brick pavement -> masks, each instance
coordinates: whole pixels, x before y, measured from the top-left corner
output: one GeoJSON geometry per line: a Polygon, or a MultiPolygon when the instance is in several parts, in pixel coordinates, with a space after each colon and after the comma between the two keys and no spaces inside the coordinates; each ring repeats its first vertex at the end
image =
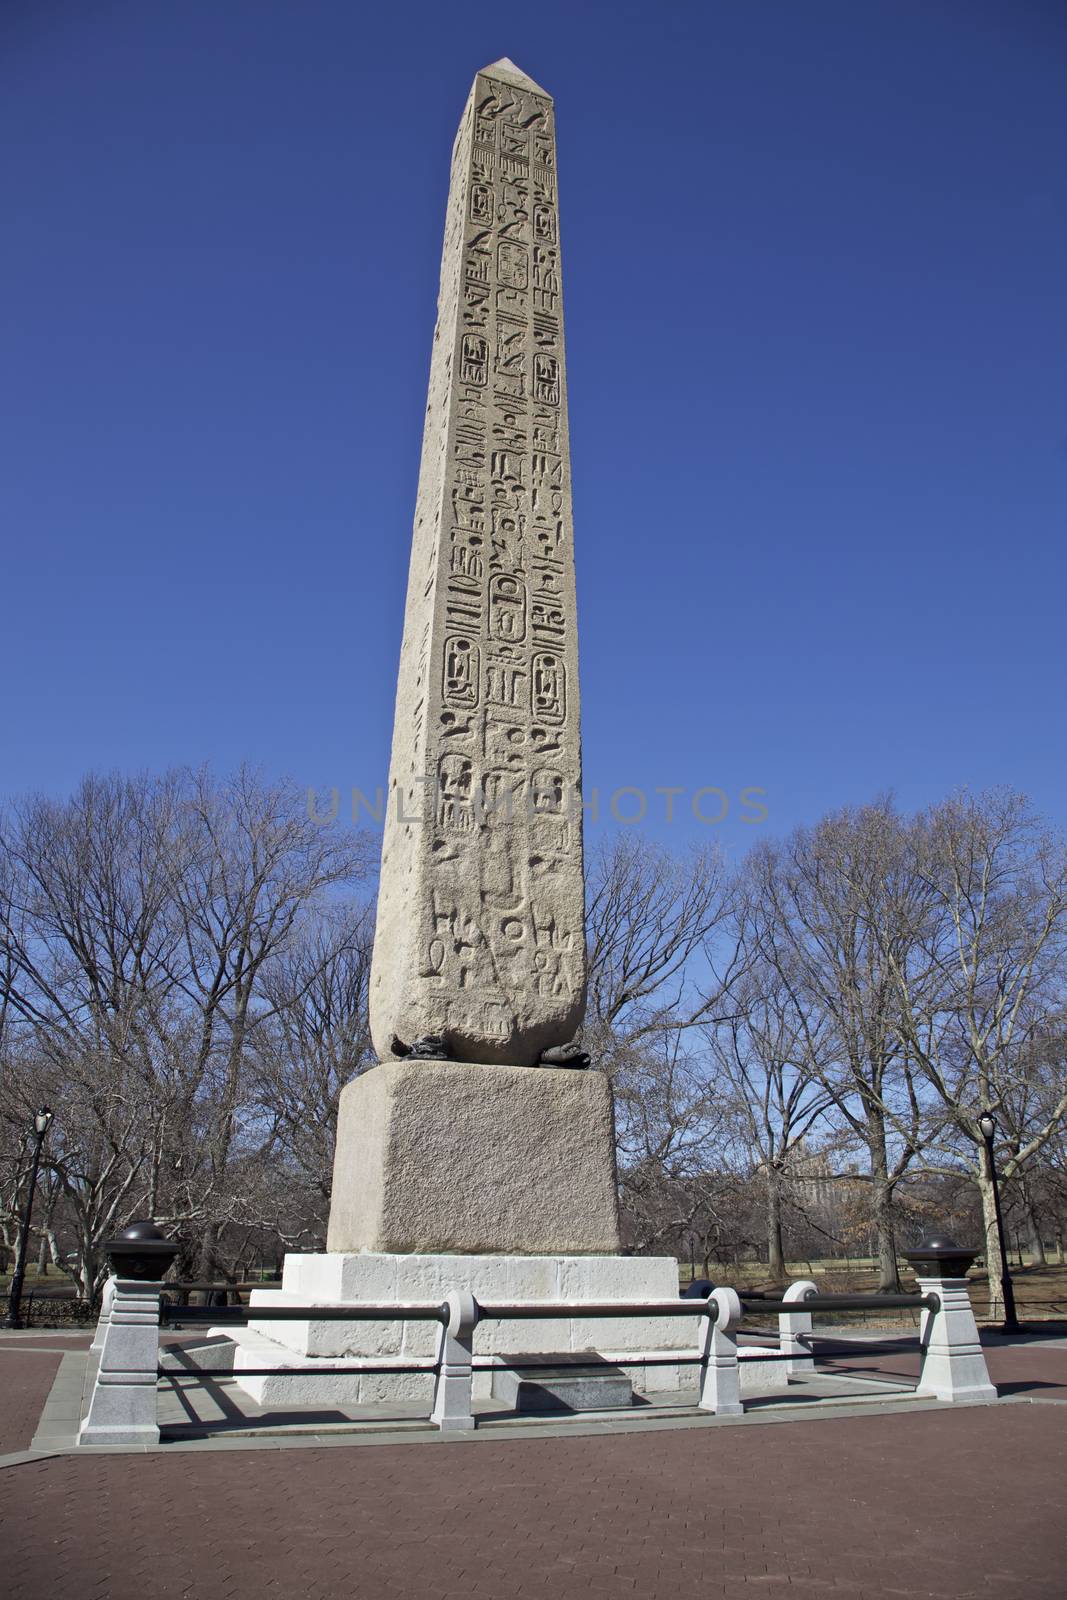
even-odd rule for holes
{"type": "Polygon", "coordinates": [[[0,1355],[7,1349],[22,1348],[33,1350],[56,1350],[63,1351],[87,1349],[92,1341],[93,1330],[67,1335],[56,1333],[20,1332],[9,1332],[5,1330],[0,1338],[0,1355]]]}
{"type": "Polygon", "coordinates": [[[11,1348],[0,1350],[0,1455],[27,1449],[37,1428],[37,1422],[60,1365],[61,1355],[49,1349],[26,1351],[11,1348]]]}
{"type": "Polygon", "coordinates": [[[1036,1344],[1031,1346],[989,1347],[985,1352],[991,1379],[1002,1395],[1023,1395],[1046,1399],[1067,1399],[1067,1348],[1043,1348],[1036,1344]]]}
{"type": "Polygon", "coordinates": [[[29,1600],[84,1591],[113,1600],[163,1596],[232,1600],[261,1595],[360,1600],[541,1597],[634,1596],[646,1600],[682,1600],[786,1589],[799,1600],[828,1594],[858,1600],[910,1597],[1063,1600],[1065,1544],[1059,1504],[1067,1474],[1067,1411],[1055,1405],[1006,1405],[932,1413],[858,1416],[829,1421],[584,1438],[277,1451],[57,1457],[0,1471],[0,1503],[9,1600],[29,1600]]]}
{"type": "MultiPolygon", "coordinates": [[[[1035,1341],[1029,1345],[1003,1344],[987,1335],[983,1341],[990,1378],[1002,1395],[1067,1399],[1067,1345],[1035,1341]]],[[[853,1372],[874,1376],[919,1378],[920,1354],[917,1347],[906,1347],[899,1351],[884,1348],[876,1353],[867,1352],[862,1343],[837,1342],[829,1343],[819,1340],[815,1346],[820,1370],[829,1373],[853,1372]]]]}
{"type": "MultiPolygon", "coordinates": [[[[38,1600],[69,1592],[110,1600],[181,1596],[191,1600],[244,1600],[253,1597],[367,1600],[416,1595],[421,1600],[604,1597],[681,1600],[788,1589],[797,1600],[900,1600],[911,1595],[948,1600],[1065,1600],[1067,1548],[1060,1505],[1067,1476],[1067,1405],[1017,1402],[992,1407],[856,1415],[813,1420],[614,1435],[253,1450],[243,1449],[52,1457],[0,1469],[0,1587],[6,1600],[38,1600]]],[[[1021,1398],[1038,1402],[1067,1393],[1067,1349],[1037,1345],[987,1350],[994,1377],[1021,1398]]],[[[36,1347],[29,1355],[0,1343],[0,1416],[18,1400],[23,1444],[60,1356],[36,1347]]],[[[860,1370],[907,1365],[907,1353],[878,1356],[838,1346],[840,1362],[860,1370]]]]}

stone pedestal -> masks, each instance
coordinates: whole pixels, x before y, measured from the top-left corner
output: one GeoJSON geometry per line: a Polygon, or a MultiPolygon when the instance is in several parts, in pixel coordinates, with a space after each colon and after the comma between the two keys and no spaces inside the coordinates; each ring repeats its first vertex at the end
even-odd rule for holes
{"type": "MultiPolygon", "coordinates": [[[[254,1290],[251,1308],[270,1304],[323,1305],[444,1302],[451,1292],[471,1293],[482,1303],[678,1300],[677,1262],[672,1258],[572,1255],[489,1255],[361,1253],[286,1256],[282,1290],[254,1290]]],[[[431,1403],[438,1328],[434,1323],[314,1321],[252,1321],[246,1330],[233,1330],[235,1379],[255,1400],[266,1405],[348,1405],[378,1402],[431,1403]],[[361,1365],[388,1366],[389,1362],[425,1363],[426,1371],[361,1373],[361,1365]],[[241,1377],[242,1369],[275,1365],[283,1369],[269,1377],[241,1377]],[[320,1377],[308,1374],[318,1368],[329,1368],[320,1377]]],[[[662,1361],[673,1352],[680,1358],[696,1356],[699,1316],[692,1317],[548,1318],[480,1322],[474,1331],[474,1398],[489,1399],[493,1391],[493,1373],[508,1368],[508,1357],[572,1357],[592,1351],[594,1360],[616,1364],[642,1393],[673,1391],[695,1378],[695,1367],[662,1361]]]]}
{"type": "MultiPolygon", "coordinates": [[[[619,1250],[612,1098],[606,1074],[594,1071],[478,1065],[421,1060],[383,1063],[346,1085],[340,1100],[327,1261],[361,1250],[379,1256],[411,1252],[424,1261],[440,1252],[526,1256],[611,1255],[619,1250]]],[[[475,1287],[455,1279],[444,1287],[475,1287]]]]}
{"type": "Polygon", "coordinates": [[[915,1272],[920,1291],[938,1296],[938,1310],[924,1309],[920,1326],[920,1342],[923,1354],[917,1393],[953,1403],[988,1403],[997,1399],[997,1392],[990,1380],[970,1302],[967,1275],[977,1251],[959,1245],[946,1235],[936,1234],[903,1255],[915,1272]]]}
{"type": "Polygon", "coordinates": [[[923,1356],[917,1393],[953,1403],[988,1403],[997,1400],[997,1390],[991,1383],[970,1301],[967,1277],[931,1271],[924,1273],[920,1266],[916,1271],[918,1286],[923,1293],[937,1293],[941,1303],[938,1312],[924,1312],[920,1333],[923,1356]]]}
{"type": "Polygon", "coordinates": [[[113,1277],[110,1281],[113,1286],[96,1380],[93,1389],[88,1414],[80,1425],[78,1443],[84,1445],[141,1446],[159,1443],[159,1431],[156,1416],[156,1400],[161,1282],[113,1277]]]}

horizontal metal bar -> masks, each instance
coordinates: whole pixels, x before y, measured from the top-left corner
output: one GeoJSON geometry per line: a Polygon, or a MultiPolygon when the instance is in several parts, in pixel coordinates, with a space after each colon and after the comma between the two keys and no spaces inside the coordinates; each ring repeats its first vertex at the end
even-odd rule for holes
{"type": "Polygon", "coordinates": [[[745,1363],[744,1354],[745,1350],[758,1352],[754,1357],[750,1355],[747,1359],[756,1359],[763,1362],[802,1360],[809,1359],[804,1350],[783,1352],[776,1347],[765,1347],[739,1346],[739,1365],[743,1371],[745,1363]]]}
{"type": "Polygon", "coordinates": [[[207,1307],[195,1306],[191,1307],[164,1303],[160,1307],[160,1327],[169,1327],[184,1325],[246,1326],[250,1318],[249,1308],[240,1306],[207,1307]]]}
{"type": "MultiPolygon", "coordinates": [[[[516,1304],[500,1303],[478,1304],[480,1318],[484,1320],[512,1320],[650,1317],[697,1317],[709,1314],[709,1300],[641,1302],[639,1303],[599,1302],[520,1303],[516,1304]]],[[[710,1311],[715,1312],[715,1304],[710,1302],[710,1311]]]]}
{"type": "MultiPolygon", "coordinates": [[[[363,1305],[294,1307],[247,1306],[191,1307],[163,1304],[161,1308],[161,1323],[217,1323],[221,1325],[242,1325],[250,1321],[268,1320],[291,1321],[307,1320],[326,1321],[448,1321],[448,1309],[444,1306],[367,1306],[363,1305]]],[[[708,1314],[708,1301],[671,1301],[637,1304],[616,1303],[530,1303],[510,1305],[478,1304],[479,1320],[525,1320],[581,1318],[649,1317],[696,1317],[708,1314]]]]}
{"type": "MultiPolygon", "coordinates": [[[[409,1305],[273,1306],[269,1304],[250,1306],[188,1307],[165,1303],[161,1305],[161,1323],[166,1325],[216,1323],[220,1325],[243,1325],[250,1321],[448,1321],[447,1305],[409,1305]]],[[[636,1302],[595,1302],[479,1303],[479,1320],[540,1320],[632,1318],[637,1317],[690,1318],[714,1314],[716,1307],[712,1300],[636,1302]]],[[[941,1306],[937,1294],[920,1295],[814,1295],[802,1301],[769,1300],[740,1296],[745,1311],[794,1316],[816,1312],[875,1311],[887,1308],[936,1311],[941,1306]]]]}
{"type": "MultiPolygon", "coordinates": [[[[212,1378],[218,1380],[265,1376],[299,1376],[311,1373],[328,1376],[350,1376],[422,1373],[433,1377],[438,1370],[436,1364],[393,1364],[389,1365],[361,1365],[357,1367],[291,1367],[283,1366],[218,1370],[206,1368],[157,1368],[158,1378],[212,1378]]],[[[703,1357],[662,1355],[638,1357],[607,1364],[611,1366],[698,1366],[703,1364],[703,1357]]],[[[549,1370],[557,1372],[559,1364],[548,1358],[535,1362],[521,1362],[509,1361],[491,1366],[478,1366],[476,1357],[473,1370],[485,1372],[504,1371],[533,1372],[549,1370]]],[[[594,1360],[586,1363],[566,1361],[565,1372],[601,1371],[605,1364],[594,1360]]]]}
{"type": "Polygon", "coordinates": [[[186,1292],[223,1291],[234,1292],[268,1288],[278,1284],[279,1280],[247,1281],[232,1282],[226,1281],[193,1281],[165,1279],[163,1283],[164,1292],[186,1292]]]}
{"type": "MultiPolygon", "coordinates": [[[[615,1367],[703,1365],[703,1358],[699,1356],[650,1355],[642,1356],[639,1352],[632,1355],[627,1353],[612,1361],[573,1362],[568,1358],[562,1365],[563,1372],[603,1371],[605,1365],[615,1367]]],[[[475,1357],[475,1371],[531,1371],[546,1370],[561,1371],[560,1361],[553,1362],[550,1355],[537,1362],[520,1362],[507,1359],[492,1367],[479,1367],[475,1357]]]]}
{"type": "Polygon", "coordinates": [[[422,1366],[413,1364],[349,1367],[296,1367],[280,1366],[257,1368],[243,1368],[238,1371],[189,1368],[185,1369],[157,1369],[157,1378],[212,1378],[219,1381],[247,1377],[281,1376],[285,1377],[310,1375],[358,1377],[364,1375],[423,1373],[432,1376],[436,1374],[436,1365],[422,1366]]]}
{"type": "Polygon", "coordinates": [[[919,1348],[920,1342],[917,1334],[890,1341],[882,1341],[862,1339],[835,1340],[834,1335],[802,1334],[803,1339],[822,1345],[838,1343],[839,1348],[833,1351],[827,1350],[813,1351],[819,1360],[828,1361],[847,1360],[859,1355],[863,1356],[899,1353],[908,1354],[919,1348]]]}
{"type": "MultiPolygon", "coordinates": [[[[303,1368],[282,1366],[228,1370],[190,1367],[177,1369],[157,1367],[157,1378],[172,1380],[184,1378],[195,1379],[207,1378],[221,1381],[249,1377],[301,1376],[305,1375],[358,1377],[364,1375],[421,1374],[436,1376],[438,1369],[436,1365],[394,1364],[390,1365],[361,1365],[357,1367],[311,1367],[303,1368]]],[[[612,1363],[619,1366],[703,1366],[703,1357],[662,1355],[612,1363]]],[[[507,1371],[524,1372],[555,1371],[559,1368],[549,1359],[536,1362],[512,1362],[486,1367],[475,1365],[473,1370],[482,1372],[507,1371]]],[[[604,1364],[599,1362],[574,1363],[567,1361],[566,1372],[601,1371],[604,1364]]]]}
{"type": "Polygon", "coordinates": [[[450,1313],[446,1305],[383,1306],[359,1304],[340,1306],[260,1306],[186,1307],[163,1304],[160,1308],[160,1325],[172,1325],[176,1323],[216,1323],[220,1325],[243,1325],[251,1321],[416,1321],[447,1322],[450,1313]]]}
{"type": "Polygon", "coordinates": [[[923,1295],[815,1295],[801,1301],[768,1300],[750,1301],[744,1294],[740,1298],[744,1309],[755,1312],[782,1315],[799,1315],[813,1312],[874,1311],[891,1308],[936,1311],[940,1309],[940,1299],[935,1293],[923,1295]]]}

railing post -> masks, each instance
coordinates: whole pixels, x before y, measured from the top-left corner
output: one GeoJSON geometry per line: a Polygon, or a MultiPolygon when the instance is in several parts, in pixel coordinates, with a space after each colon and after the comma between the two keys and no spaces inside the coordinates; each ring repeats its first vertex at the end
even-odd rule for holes
{"type": "Polygon", "coordinates": [[[997,1392],[990,1380],[970,1302],[967,1272],[977,1253],[960,1247],[945,1237],[934,1237],[904,1256],[912,1265],[921,1292],[938,1296],[939,1309],[925,1310],[920,1331],[922,1360],[917,1393],[948,1402],[978,1403],[996,1400],[997,1392]]]}
{"type": "Polygon", "coordinates": [[[468,1292],[451,1291],[445,1301],[449,1314],[447,1322],[442,1325],[438,1345],[438,1360],[434,1400],[431,1419],[442,1431],[472,1431],[476,1425],[472,1412],[472,1355],[473,1333],[479,1319],[479,1308],[473,1295],[468,1292]]]}
{"type": "MultiPolygon", "coordinates": [[[[811,1351],[812,1313],[779,1314],[779,1353],[790,1358],[782,1363],[787,1377],[802,1373],[814,1373],[814,1361],[811,1351]]],[[[818,1293],[818,1286],[811,1280],[802,1280],[792,1284],[783,1295],[783,1301],[792,1303],[805,1300],[818,1293]]]]}
{"type": "Polygon", "coordinates": [[[114,1297],[116,1280],[114,1274],[110,1274],[105,1282],[102,1292],[100,1313],[93,1341],[89,1351],[98,1353],[102,1351],[108,1326],[111,1319],[111,1310],[114,1297]]]}
{"type": "Polygon", "coordinates": [[[730,1288],[718,1288],[709,1296],[706,1314],[702,1320],[701,1387],[699,1407],[719,1415],[740,1415],[743,1411],[740,1394],[738,1351],[734,1331],[743,1319],[743,1310],[737,1292],[730,1288]]]}
{"type": "Polygon", "coordinates": [[[159,1443],[156,1409],[160,1296],[163,1286],[161,1281],[180,1247],[165,1240],[152,1223],[135,1223],[105,1246],[113,1274],[110,1308],[88,1413],[81,1425],[78,1441],[81,1445],[143,1446],[159,1443]]]}

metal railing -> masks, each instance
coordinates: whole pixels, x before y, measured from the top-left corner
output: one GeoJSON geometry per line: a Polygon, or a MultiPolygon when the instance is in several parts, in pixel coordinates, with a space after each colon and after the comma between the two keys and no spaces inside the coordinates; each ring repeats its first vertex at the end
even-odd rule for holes
{"type": "MultiPolygon", "coordinates": [[[[160,1328],[193,1325],[239,1327],[261,1321],[298,1322],[310,1321],[331,1322],[435,1321],[445,1326],[450,1318],[448,1303],[391,1305],[186,1307],[169,1304],[164,1300],[160,1308],[160,1328]]],[[[485,1303],[474,1300],[477,1321],[534,1320],[580,1318],[599,1319],[644,1316],[692,1319],[709,1313],[707,1300],[645,1302],[636,1305],[617,1302],[485,1303]]],[[[371,1375],[437,1372],[437,1361],[431,1358],[407,1362],[391,1357],[382,1366],[359,1359],[359,1365],[339,1368],[299,1367],[239,1368],[241,1377],[337,1375],[371,1375]]],[[[649,1366],[701,1365],[702,1357],[671,1352],[662,1356],[644,1352],[634,1365],[649,1366]]],[[[533,1372],[558,1364],[559,1356],[546,1355],[541,1360],[521,1362],[507,1360],[508,1370],[533,1372]]],[[[158,1376],[169,1378],[187,1375],[194,1369],[158,1367],[158,1376]]],[[[577,1371],[583,1364],[572,1360],[568,1351],[568,1365],[577,1371]]],[[[597,1367],[597,1360],[583,1365],[597,1367]]]]}
{"type": "MultiPolygon", "coordinates": [[[[472,1385],[476,1367],[531,1372],[560,1363],[560,1355],[514,1361],[508,1351],[477,1357],[472,1349],[475,1330],[481,1322],[626,1320],[631,1318],[682,1319],[697,1323],[696,1350],[633,1352],[610,1358],[613,1366],[697,1366],[700,1410],[728,1416],[741,1414],[740,1371],[747,1359],[781,1360],[787,1377],[815,1369],[810,1341],[813,1313],[907,1307],[924,1313],[922,1392],[944,1399],[994,1397],[980,1352],[965,1282],[927,1278],[918,1295],[821,1295],[813,1282],[797,1282],[780,1298],[739,1294],[730,1288],[717,1288],[705,1300],[504,1302],[479,1303],[469,1291],[452,1291],[444,1301],[415,1304],[278,1305],[187,1307],[165,1302],[165,1284],[113,1278],[95,1343],[101,1352],[100,1365],[81,1439],[86,1443],[144,1443],[160,1436],[155,1411],[158,1378],[218,1378],[219,1372],[197,1367],[160,1368],[158,1346],[159,1328],[208,1324],[223,1328],[273,1322],[424,1322],[438,1325],[436,1354],[419,1359],[355,1358],[339,1366],[285,1364],[236,1368],[237,1378],[423,1373],[434,1381],[431,1422],[444,1431],[473,1430],[472,1385]],[[738,1332],[746,1314],[756,1310],[778,1315],[779,1349],[739,1348],[738,1332]],[[930,1350],[937,1356],[924,1387],[930,1350]]],[[[583,1367],[570,1350],[564,1356],[569,1371],[583,1367]]],[[[602,1366],[605,1359],[593,1353],[589,1366],[602,1366]]]]}
{"type": "Polygon", "coordinates": [[[256,1306],[186,1307],[163,1302],[160,1308],[160,1326],[209,1324],[223,1326],[245,1326],[251,1321],[269,1320],[286,1321],[435,1321],[440,1323],[448,1320],[448,1306],[443,1304],[398,1306],[394,1305],[297,1306],[256,1306]]]}
{"type": "Polygon", "coordinates": [[[940,1298],[935,1292],[923,1294],[817,1294],[805,1297],[801,1302],[740,1294],[739,1298],[746,1311],[757,1311],[780,1315],[797,1315],[799,1311],[813,1312],[848,1312],[887,1309],[907,1309],[936,1311],[940,1309],[940,1298]]]}
{"type": "MultiPolygon", "coordinates": [[[[158,1307],[158,1327],[193,1326],[240,1327],[263,1322],[435,1322],[441,1328],[436,1355],[419,1360],[355,1358],[346,1366],[308,1365],[243,1366],[236,1370],[240,1378],[316,1376],[402,1374],[425,1374],[434,1380],[434,1400],[430,1420],[444,1431],[472,1429],[471,1392],[474,1369],[488,1366],[532,1374],[560,1363],[558,1355],[533,1360],[474,1356],[472,1345],[474,1329],[480,1322],[606,1320],[655,1317],[695,1322],[702,1331],[696,1352],[635,1352],[632,1366],[700,1367],[700,1408],[723,1413],[740,1412],[736,1345],[727,1332],[741,1319],[740,1303],[731,1291],[718,1290],[706,1300],[643,1301],[478,1302],[471,1294],[455,1292],[444,1302],[416,1304],[280,1305],[185,1307],[162,1300],[158,1307]],[[719,1359],[719,1326],[733,1353],[733,1361],[719,1359]]],[[[162,1368],[156,1360],[154,1376],[176,1382],[193,1377],[218,1377],[209,1370],[183,1366],[162,1368]]],[[[604,1365],[594,1353],[587,1363],[573,1361],[574,1352],[566,1352],[568,1372],[604,1365]]]]}
{"type": "MultiPolygon", "coordinates": [[[[810,1336],[812,1311],[843,1311],[891,1306],[938,1312],[941,1302],[936,1293],[858,1296],[808,1293],[801,1298],[771,1300],[765,1296],[736,1296],[739,1316],[753,1306],[779,1316],[778,1348],[735,1346],[735,1356],[785,1364],[787,1376],[812,1368],[810,1349],[802,1340],[810,1336]],[[805,1324],[799,1335],[785,1333],[785,1324],[791,1320],[805,1324]]],[[[420,1304],[239,1306],[222,1308],[161,1306],[161,1326],[180,1324],[209,1324],[220,1327],[245,1326],[254,1322],[340,1322],[435,1321],[445,1328],[451,1316],[450,1303],[420,1304]]],[[[627,1318],[704,1319],[711,1324],[719,1322],[723,1301],[714,1294],[707,1299],[633,1302],[482,1302],[467,1296],[469,1334],[480,1322],[627,1318]]],[[[374,1361],[359,1358],[349,1367],[305,1366],[240,1367],[240,1377],[371,1376],[394,1374],[431,1374],[440,1382],[441,1356],[435,1359],[374,1361]]],[[[710,1341],[705,1337],[702,1349],[694,1354],[641,1352],[631,1366],[695,1366],[702,1369],[701,1394],[705,1391],[710,1341]]],[[[509,1371],[533,1373],[558,1365],[559,1356],[546,1355],[536,1360],[505,1359],[509,1371]]],[[[470,1347],[462,1364],[471,1372],[486,1365],[499,1366],[502,1358],[475,1356],[470,1347]]],[[[567,1351],[568,1370],[594,1369],[603,1363],[594,1358],[584,1364],[567,1351]]],[[[191,1368],[158,1368],[159,1376],[171,1379],[190,1375],[191,1368]]],[[[708,1409],[724,1409],[720,1395],[716,1405],[708,1409]]]]}

